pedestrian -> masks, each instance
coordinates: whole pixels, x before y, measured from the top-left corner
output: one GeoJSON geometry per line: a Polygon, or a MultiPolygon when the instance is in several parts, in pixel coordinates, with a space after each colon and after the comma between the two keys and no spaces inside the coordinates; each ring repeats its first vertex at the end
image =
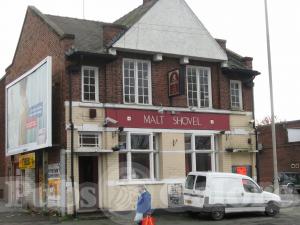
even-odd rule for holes
{"type": "Polygon", "coordinates": [[[138,188],[139,194],[136,207],[136,215],[134,221],[136,224],[141,225],[144,217],[151,214],[151,194],[149,193],[144,185],[140,185],[138,188]]]}

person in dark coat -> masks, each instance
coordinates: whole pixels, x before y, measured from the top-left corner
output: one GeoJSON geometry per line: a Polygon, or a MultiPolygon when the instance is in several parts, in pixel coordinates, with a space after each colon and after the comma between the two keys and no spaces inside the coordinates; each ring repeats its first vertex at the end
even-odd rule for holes
{"type": "Polygon", "coordinates": [[[140,194],[137,201],[136,211],[136,215],[134,220],[137,224],[141,224],[144,217],[151,214],[151,195],[147,190],[145,186],[144,185],[139,187],[139,194],[140,194]]]}

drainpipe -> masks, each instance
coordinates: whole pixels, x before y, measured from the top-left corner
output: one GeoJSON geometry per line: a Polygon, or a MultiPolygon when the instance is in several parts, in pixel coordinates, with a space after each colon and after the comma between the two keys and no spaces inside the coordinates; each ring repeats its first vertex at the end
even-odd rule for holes
{"type": "Polygon", "coordinates": [[[71,175],[72,191],[73,210],[73,217],[75,218],[77,217],[76,210],[76,201],[75,194],[74,175],[74,125],[72,117],[72,75],[75,70],[73,70],[75,69],[70,67],[68,73],[69,93],[69,122],[71,133],[71,142],[70,146],[71,150],[71,175]]]}
{"type": "MultiPolygon", "coordinates": [[[[253,116],[253,128],[255,132],[255,142],[256,150],[258,150],[258,134],[256,125],[255,116],[255,107],[254,103],[255,105],[254,98],[254,87],[252,87],[252,100],[253,116]]],[[[256,155],[256,167],[257,183],[260,183],[260,177],[259,164],[260,160],[259,157],[259,152],[255,153],[256,155]]],[[[254,80],[255,76],[253,79],[254,80]]]]}

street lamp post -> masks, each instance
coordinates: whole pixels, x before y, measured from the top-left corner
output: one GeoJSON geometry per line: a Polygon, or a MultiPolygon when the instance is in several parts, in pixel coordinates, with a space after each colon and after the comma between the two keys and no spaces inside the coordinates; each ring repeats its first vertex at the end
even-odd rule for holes
{"type": "Polygon", "coordinates": [[[275,118],[274,113],[274,108],[273,89],[272,70],[271,52],[270,41],[269,27],[268,10],[268,5],[267,0],[264,1],[265,5],[265,10],[266,30],[267,44],[268,58],[268,62],[269,78],[270,94],[271,110],[272,126],[271,124],[272,130],[272,136],[273,156],[273,161],[274,179],[274,193],[279,194],[279,183],[278,174],[277,155],[276,136],[275,118]]]}

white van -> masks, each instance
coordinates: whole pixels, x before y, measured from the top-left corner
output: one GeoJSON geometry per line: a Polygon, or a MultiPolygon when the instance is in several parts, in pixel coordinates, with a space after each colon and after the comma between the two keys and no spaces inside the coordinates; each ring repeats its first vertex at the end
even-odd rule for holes
{"type": "Polygon", "coordinates": [[[187,177],[184,192],[184,204],[188,209],[189,211],[196,212],[209,212],[214,220],[220,220],[224,218],[225,213],[244,212],[264,212],[269,216],[276,216],[280,211],[280,204],[281,200],[279,196],[262,190],[254,180],[247,176],[237,174],[208,172],[191,172],[187,177]]]}

